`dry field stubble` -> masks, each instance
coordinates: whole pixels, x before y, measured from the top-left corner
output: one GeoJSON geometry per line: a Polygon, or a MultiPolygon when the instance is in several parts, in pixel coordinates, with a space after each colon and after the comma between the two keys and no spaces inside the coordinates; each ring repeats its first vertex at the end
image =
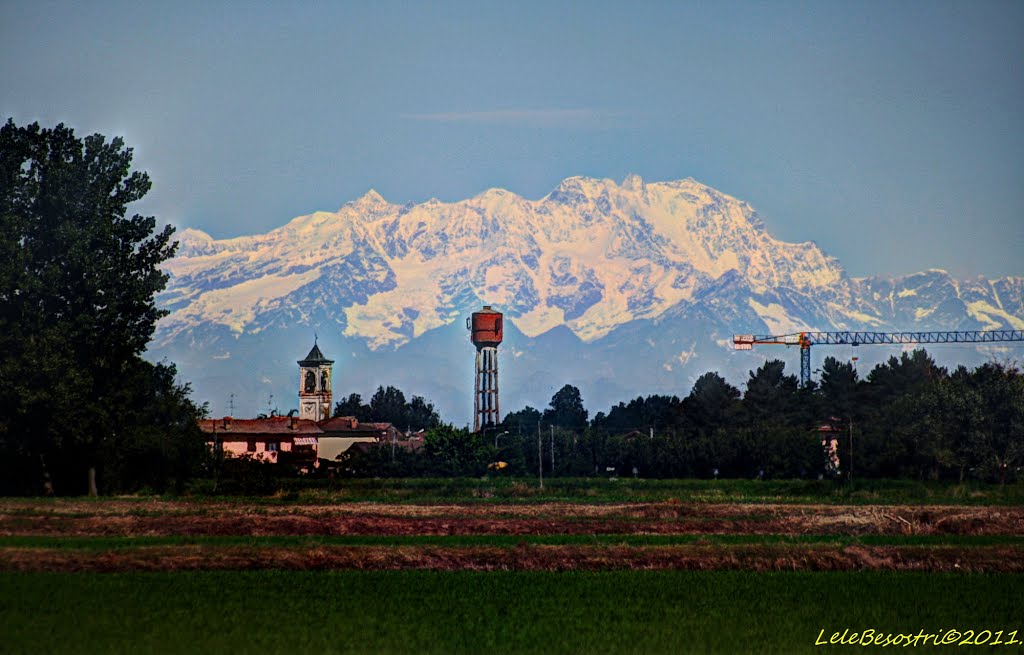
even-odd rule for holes
{"type": "Polygon", "coordinates": [[[552,503],[403,505],[375,503],[250,505],[235,503],[115,499],[100,501],[0,500],[0,570],[45,571],[91,571],[252,569],[593,570],[597,569],[890,570],[1024,572],[1024,548],[1016,537],[1024,534],[1024,508],[961,506],[877,506],[643,503],[597,504],[552,503]],[[640,535],[696,537],[691,543],[633,544],[625,541],[640,535]],[[595,535],[595,543],[531,543],[526,538],[595,535]],[[345,537],[395,538],[395,543],[344,543],[345,537]],[[748,543],[714,542],[715,537],[751,537],[748,543]],[[891,543],[860,543],[860,537],[891,537],[891,543]],[[899,543],[905,537],[928,538],[928,543],[899,543]],[[168,538],[171,543],[147,544],[145,538],[168,538]],[[455,542],[459,536],[478,539],[470,544],[455,542]],[[509,543],[508,536],[523,536],[522,542],[509,543]],[[251,542],[240,544],[232,538],[251,537],[251,542]],[[280,537],[299,538],[283,543],[272,541],[280,537]],[[854,542],[837,542],[835,537],[853,538],[854,542]],[[90,539],[101,545],[89,548],[90,539]]]}

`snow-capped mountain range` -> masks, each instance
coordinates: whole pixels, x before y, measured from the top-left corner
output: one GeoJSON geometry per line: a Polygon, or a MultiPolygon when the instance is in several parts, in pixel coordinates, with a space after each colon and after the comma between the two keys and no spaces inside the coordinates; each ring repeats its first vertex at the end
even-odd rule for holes
{"type": "MultiPolygon", "coordinates": [[[[228,394],[235,394],[235,414],[246,415],[274,406],[284,410],[296,405],[297,366],[317,332],[323,352],[335,359],[335,399],[354,391],[368,396],[378,384],[391,384],[434,401],[447,419],[467,423],[472,408],[472,354],[463,319],[486,303],[506,313],[507,336],[501,350],[503,411],[545,404],[565,382],[579,386],[592,413],[644,393],[687,394],[694,378],[708,370],[719,370],[738,383],[766,358],[783,358],[792,372],[797,355],[783,349],[733,353],[732,333],[787,333],[803,329],[900,330],[1024,329],[1024,278],[958,280],[938,269],[899,278],[852,278],[815,243],[787,243],[771,237],[752,206],[691,179],[649,184],[632,175],[621,183],[573,176],[538,201],[493,188],[465,201],[392,204],[373,191],[335,211],[303,215],[266,234],[219,240],[192,228],[179,231],[179,255],[165,265],[171,280],[158,302],[172,313],[160,322],[150,356],[176,361],[184,378],[193,382],[198,401],[209,400],[213,414],[227,413],[228,394]]],[[[1020,356],[1020,346],[939,349],[936,356],[971,364],[990,356],[1020,356]]],[[[887,358],[893,351],[875,346],[858,353],[866,363],[887,358]]],[[[815,355],[849,356],[829,350],[815,355]]]]}

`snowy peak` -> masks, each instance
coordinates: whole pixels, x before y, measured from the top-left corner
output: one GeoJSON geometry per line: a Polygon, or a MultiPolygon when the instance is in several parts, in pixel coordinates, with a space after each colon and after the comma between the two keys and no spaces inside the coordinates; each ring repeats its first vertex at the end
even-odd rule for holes
{"type": "Polygon", "coordinates": [[[191,257],[214,254],[218,250],[212,237],[203,231],[191,228],[185,228],[176,232],[176,237],[179,245],[176,253],[178,257],[191,257]]]}
{"type": "Polygon", "coordinates": [[[569,177],[541,199],[530,200],[496,187],[462,201],[390,204],[373,190],[333,212],[318,212],[298,217],[269,233],[219,241],[198,230],[182,230],[178,256],[165,266],[172,278],[160,301],[173,313],[161,322],[158,339],[168,342],[206,325],[219,325],[238,335],[269,329],[276,325],[333,326],[340,334],[365,341],[372,349],[397,347],[454,321],[483,302],[500,307],[522,334],[532,338],[562,325],[585,342],[592,342],[631,322],[688,310],[759,321],[766,329],[785,330],[794,326],[868,328],[935,320],[944,325],[1018,325],[1021,314],[1021,280],[960,283],[938,269],[895,280],[847,278],[841,266],[812,242],[797,244],[774,240],[751,205],[691,179],[652,183],[630,174],[619,184],[609,179],[569,177]],[[735,301],[711,300],[722,288],[737,289],[735,301]]]}
{"type": "Polygon", "coordinates": [[[362,196],[354,201],[347,203],[343,207],[349,206],[359,208],[379,208],[382,206],[389,206],[389,203],[375,190],[371,188],[362,196]]]}
{"type": "Polygon", "coordinates": [[[625,177],[621,185],[622,188],[634,192],[639,192],[643,190],[644,183],[641,177],[638,175],[630,173],[625,177]]]}

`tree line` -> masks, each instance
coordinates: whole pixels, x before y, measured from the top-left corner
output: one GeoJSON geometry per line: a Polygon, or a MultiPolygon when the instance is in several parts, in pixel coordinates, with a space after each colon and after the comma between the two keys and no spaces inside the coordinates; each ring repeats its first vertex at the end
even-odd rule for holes
{"type": "Polygon", "coordinates": [[[364,403],[360,394],[353,393],[335,404],[333,416],[351,416],[362,422],[389,422],[401,431],[415,431],[440,427],[442,422],[432,403],[420,396],[414,395],[407,401],[404,392],[390,385],[386,387],[380,385],[368,403],[364,403]]]}
{"type": "Polygon", "coordinates": [[[772,360],[750,373],[742,391],[714,372],[702,374],[686,397],[652,395],[622,402],[590,418],[578,389],[568,384],[554,394],[544,411],[528,406],[507,415],[502,423],[475,434],[446,425],[428,432],[422,453],[369,452],[349,463],[356,475],[480,475],[494,470],[494,462],[503,462],[502,472],[515,475],[630,475],[660,478],[690,477],[803,478],[826,476],[1005,482],[1018,478],[1024,465],[1024,376],[1016,364],[990,362],[971,370],[961,366],[951,372],[937,365],[925,350],[915,350],[878,365],[861,380],[853,364],[828,357],[823,363],[820,381],[801,389],[794,375],[786,375],[783,361],[772,360]],[[826,467],[825,443],[836,441],[839,469],[826,467]]]}

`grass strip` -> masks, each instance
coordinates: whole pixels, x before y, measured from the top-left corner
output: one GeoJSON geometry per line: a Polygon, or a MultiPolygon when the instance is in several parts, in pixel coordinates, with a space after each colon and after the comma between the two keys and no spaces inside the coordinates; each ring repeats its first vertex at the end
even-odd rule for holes
{"type": "MultiPolygon", "coordinates": [[[[662,502],[673,500],[690,503],[763,503],[861,505],[884,504],[993,505],[1024,505],[1024,480],[1004,485],[969,482],[898,480],[857,480],[852,483],[836,480],[791,480],[611,479],[600,477],[546,479],[544,490],[539,490],[535,478],[417,478],[359,479],[281,478],[274,493],[255,496],[218,496],[213,493],[213,480],[199,480],[186,496],[135,496],[141,503],[155,498],[202,503],[206,502],[274,505],[295,503],[324,504],[339,502],[376,502],[400,504],[464,503],[469,504],[559,502],[587,503],[662,502]]],[[[41,499],[38,503],[59,506],[62,499],[41,499]]],[[[92,501],[102,503],[107,499],[99,498],[92,501]]]]}
{"type": "MultiPolygon", "coordinates": [[[[550,478],[545,481],[545,489],[539,490],[535,478],[425,478],[345,479],[281,478],[276,491],[263,495],[214,495],[212,480],[199,480],[187,495],[141,495],[117,497],[119,501],[145,503],[156,499],[202,505],[207,503],[252,505],[329,504],[340,502],[370,502],[394,504],[534,504],[540,502],[563,502],[591,504],[676,501],[700,504],[737,503],[762,504],[768,503],[858,505],[1024,505],[1024,480],[1004,485],[969,482],[898,480],[857,480],[853,483],[836,480],[736,480],[601,478],[550,478]]],[[[36,498],[31,501],[42,510],[48,506],[59,512],[64,498],[36,498]]],[[[104,504],[110,497],[96,499],[76,498],[74,502],[104,504]]],[[[140,516],[150,511],[139,506],[140,516]]],[[[12,508],[4,511],[17,512],[21,510],[12,508]]]]}
{"type": "Polygon", "coordinates": [[[581,503],[658,502],[674,500],[691,503],[787,503],[802,504],[827,503],[840,505],[889,504],[1024,505],[1024,481],[1009,485],[905,480],[858,480],[852,483],[834,480],[748,480],[557,478],[545,479],[545,489],[540,491],[534,478],[496,478],[430,478],[325,480],[305,479],[282,480],[281,488],[268,502],[336,502],[340,500],[403,503],[461,502],[466,503],[570,502],[581,503]]]}

